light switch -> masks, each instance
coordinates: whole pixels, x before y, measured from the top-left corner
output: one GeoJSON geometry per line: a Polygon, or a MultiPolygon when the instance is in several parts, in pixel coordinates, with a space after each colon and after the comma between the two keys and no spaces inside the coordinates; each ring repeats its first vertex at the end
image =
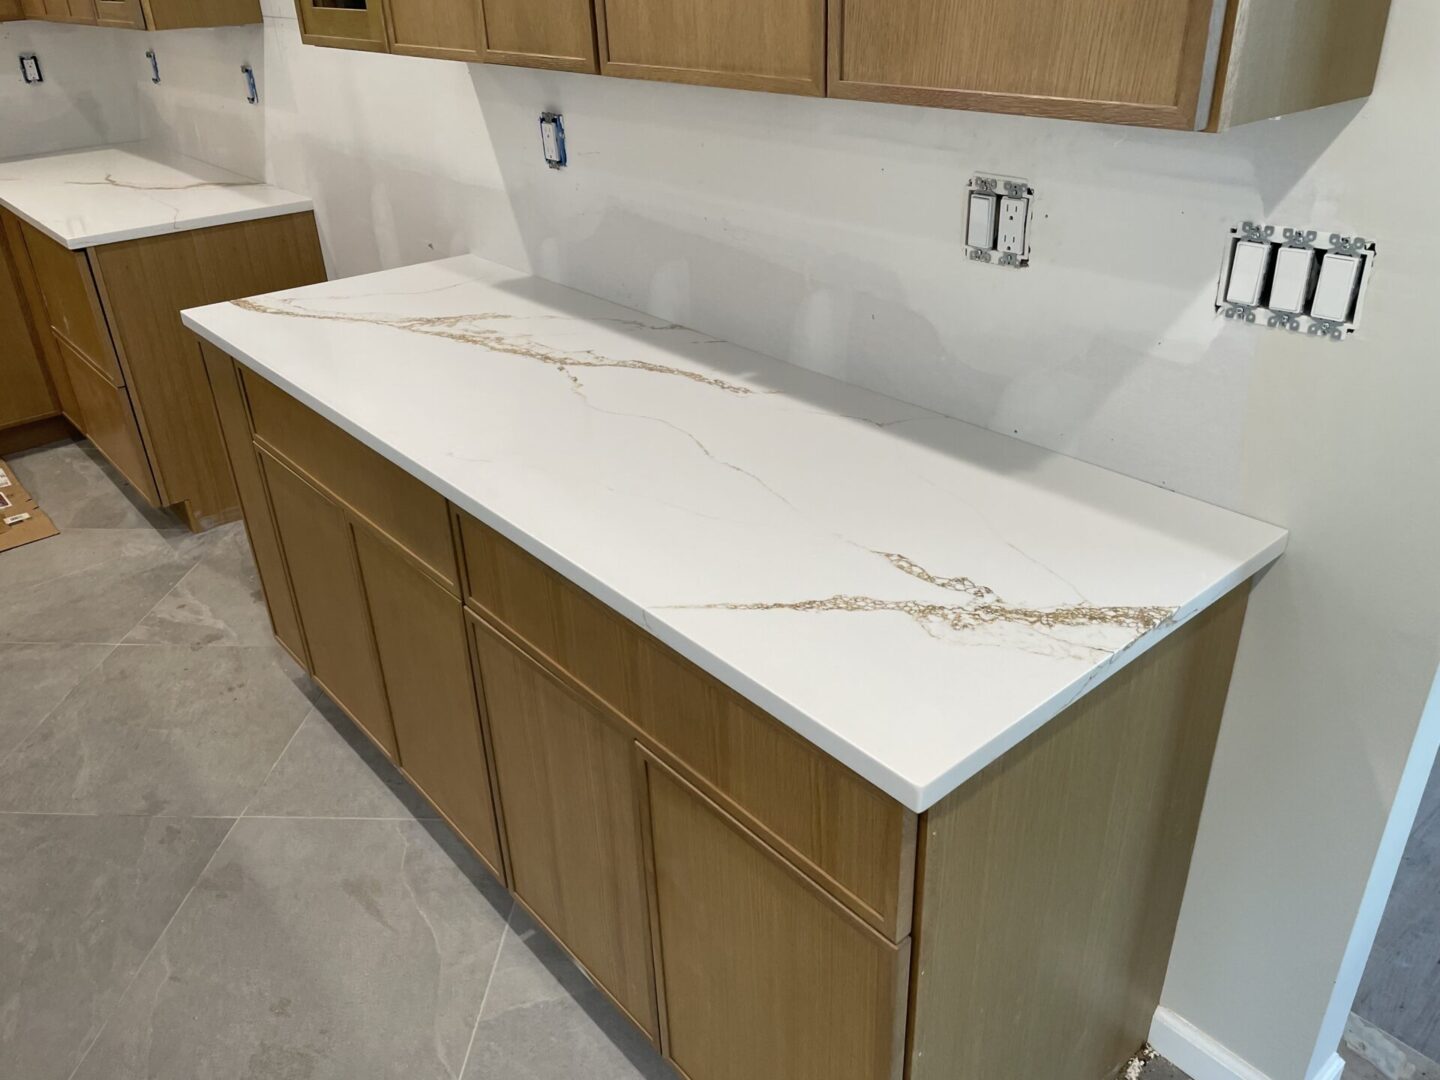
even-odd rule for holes
{"type": "Polygon", "coordinates": [[[1271,311],[1294,315],[1304,313],[1314,273],[1315,253],[1311,248],[1281,247],[1275,258],[1275,267],[1268,306],[1271,311]]]}
{"type": "Polygon", "coordinates": [[[1333,253],[1324,256],[1310,312],[1312,318],[1338,323],[1344,323],[1350,320],[1359,279],[1361,260],[1359,256],[1333,253]]]}
{"type": "Polygon", "coordinates": [[[1000,211],[998,232],[996,247],[1000,252],[1018,255],[1024,255],[1026,244],[1026,234],[1030,201],[1026,198],[1006,196],[1000,200],[1000,211]]]}
{"type": "Polygon", "coordinates": [[[974,249],[989,251],[994,250],[996,244],[998,199],[995,195],[972,193],[970,197],[970,204],[967,234],[967,245],[974,249]]]}
{"type": "Polygon", "coordinates": [[[1258,305],[1272,251],[1272,245],[1263,242],[1243,241],[1236,244],[1232,259],[1231,270],[1225,298],[1229,303],[1253,307],[1258,305]]]}

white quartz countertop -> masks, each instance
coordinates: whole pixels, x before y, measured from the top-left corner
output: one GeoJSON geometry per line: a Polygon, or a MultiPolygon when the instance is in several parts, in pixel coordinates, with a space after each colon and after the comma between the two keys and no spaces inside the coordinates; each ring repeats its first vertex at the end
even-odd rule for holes
{"type": "Polygon", "coordinates": [[[926,810],[1130,660],[1281,555],[1285,530],[763,356],[567,288],[467,256],[185,312],[185,323],[656,636],[911,809],[926,810]]]}
{"type": "Polygon", "coordinates": [[[143,143],[131,143],[0,162],[0,204],[68,248],[74,250],[162,234],[302,212],[313,208],[309,199],[201,161],[173,154],[143,143]]]}

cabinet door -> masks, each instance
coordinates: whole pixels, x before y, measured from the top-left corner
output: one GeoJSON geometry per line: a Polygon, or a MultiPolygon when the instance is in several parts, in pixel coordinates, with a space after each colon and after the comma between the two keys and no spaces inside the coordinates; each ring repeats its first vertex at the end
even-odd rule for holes
{"type": "Polygon", "coordinates": [[[21,7],[24,17],[34,19],[45,19],[48,13],[46,0],[21,0],[21,7]]]}
{"type": "Polygon", "coordinates": [[[53,7],[65,6],[67,10],[64,21],[94,25],[98,22],[98,16],[96,6],[96,0],[63,0],[58,4],[51,3],[53,7]]]}
{"type": "Polygon", "coordinates": [[[482,40],[483,58],[486,62],[594,73],[598,70],[596,51],[594,14],[591,0],[483,0],[482,40]]]}
{"type": "Polygon", "coordinates": [[[70,251],[26,222],[22,227],[25,243],[43,301],[50,326],[58,337],[66,341],[117,386],[124,385],[124,379],[100,300],[87,254],[83,251],[70,251]]]}
{"type": "Polygon", "coordinates": [[[396,54],[468,61],[478,61],[480,44],[480,0],[386,0],[390,34],[390,51],[396,54]]]}
{"type": "Polygon", "coordinates": [[[137,29],[146,29],[146,23],[140,0],[96,0],[97,21],[101,25],[137,29]]]}
{"type": "Polygon", "coordinates": [[[328,695],[352,717],[392,759],[397,759],[396,743],[356,556],[351,526],[342,509],[268,453],[260,449],[259,454],[311,664],[311,674],[328,695]]]}
{"type": "Polygon", "coordinates": [[[799,94],[824,95],[825,0],[595,0],[600,42],[601,67],[604,74],[799,94]]]}
{"type": "Polygon", "coordinates": [[[5,233],[0,231],[0,428],[55,415],[60,411],[60,404],[47,376],[37,334],[23,295],[19,266],[12,253],[5,233]]]}
{"type": "Polygon", "coordinates": [[[830,96],[1186,129],[1196,128],[1202,107],[1209,44],[1221,31],[1222,0],[1004,0],[831,0],[830,96]]]}
{"type": "Polygon", "coordinates": [[[501,878],[503,864],[464,617],[460,602],[391,543],[362,527],[354,530],[360,565],[400,754],[406,773],[501,878]]]}
{"type": "Polygon", "coordinates": [[[60,350],[79,408],[81,429],[100,451],[152,506],[160,506],[161,502],[151,466],[139,429],[128,392],[122,387],[116,387],[106,377],[66,343],[61,341],[60,350]]]}
{"type": "Polygon", "coordinates": [[[899,1080],[902,1070],[910,939],[897,946],[877,934],[816,887],[671,770],[640,750],[647,782],[649,832],[668,1054],[691,1080],[753,1080],[761,1076],[800,1080],[899,1080]]]}
{"type": "Polygon", "coordinates": [[[513,891],[569,950],[630,1017],[654,1038],[658,1032],[634,761],[629,738],[576,699],[554,679],[468,612],[472,624],[492,742],[499,797],[508,843],[513,891]]]}
{"type": "Polygon", "coordinates": [[[308,44],[322,46],[384,52],[388,49],[382,0],[296,0],[297,12],[303,41],[308,44]]]}

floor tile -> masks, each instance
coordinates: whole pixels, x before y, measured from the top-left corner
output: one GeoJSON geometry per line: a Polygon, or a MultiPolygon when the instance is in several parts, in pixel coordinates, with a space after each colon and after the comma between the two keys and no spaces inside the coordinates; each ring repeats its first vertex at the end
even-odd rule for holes
{"type": "Polygon", "coordinates": [[[0,643],[0,727],[0,761],[18,745],[63,699],[81,680],[98,666],[113,648],[108,645],[71,644],[22,644],[0,643]]]}
{"type": "Polygon", "coordinates": [[[1188,1076],[1172,1063],[1163,1058],[1156,1058],[1146,1065],[1141,1074],[1142,1080],[1191,1080],[1188,1076]]]}
{"type": "Polygon", "coordinates": [[[0,641],[50,642],[55,641],[118,643],[172,590],[193,565],[157,533],[134,530],[105,530],[68,533],[0,555],[0,641]],[[73,559],[78,568],[67,569],[73,559]]]}
{"type": "Polygon", "coordinates": [[[0,815],[0,1075],[26,1080],[67,1080],[86,1046],[101,1027],[230,826],[230,821],[156,818],[0,815]]]}
{"type": "Polygon", "coordinates": [[[227,531],[184,577],[129,634],[125,642],[200,645],[262,645],[272,643],[273,634],[257,572],[243,532],[227,531]]]}
{"type": "Polygon", "coordinates": [[[246,816],[389,818],[437,818],[435,812],[364,734],[331,701],[321,697],[247,809],[246,816]]]}
{"type": "Polygon", "coordinates": [[[581,973],[557,945],[518,908],[514,913],[477,1028],[464,1080],[646,1080],[676,1080],[676,1076],[644,1036],[581,973]]]}
{"type": "Polygon", "coordinates": [[[197,648],[158,646],[119,646],[93,673],[83,680],[46,721],[0,764],[0,811],[177,814],[238,816],[253,796],[310,709],[311,701],[277,648],[197,648]]]}
{"type": "Polygon", "coordinates": [[[329,1080],[452,1080],[461,1067],[504,926],[507,898],[452,836],[436,836],[421,823],[248,819],[238,822],[139,974],[76,1075],[76,1080],[194,1080],[205,1077],[329,1080]]]}
{"type": "Polygon", "coordinates": [[[61,530],[76,528],[172,528],[179,522],[167,512],[149,507],[89,442],[54,444],[7,458],[20,481],[61,530]]]}

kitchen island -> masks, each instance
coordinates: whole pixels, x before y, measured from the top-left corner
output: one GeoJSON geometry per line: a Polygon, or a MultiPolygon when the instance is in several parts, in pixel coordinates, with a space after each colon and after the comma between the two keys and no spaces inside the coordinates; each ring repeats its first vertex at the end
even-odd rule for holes
{"type": "Polygon", "coordinates": [[[407,775],[617,1005],[690,1080],[1108,1076],[1141,1046],[1159,997],[1251,579],[1284,551],[1284,530],[801,369],[472,256],[190,310],[278,639],[407,775]]]}

